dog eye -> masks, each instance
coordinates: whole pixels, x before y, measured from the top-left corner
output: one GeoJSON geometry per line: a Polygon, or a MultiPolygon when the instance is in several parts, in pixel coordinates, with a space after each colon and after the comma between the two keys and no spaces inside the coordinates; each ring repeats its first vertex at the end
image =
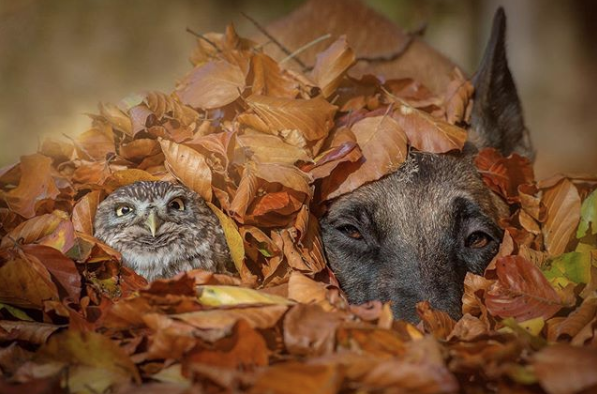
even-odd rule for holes
{"type": "Polygon", "coordinates": [[[361,240],[363,237],[361,233],[355,226],[348,224],[340,226],[336,229],[349,237],[356,240],[361,240]]]}
{"type": "Polygon", "coordinates": [[[126,215],[132,212],[133,212],[133,208],[127,205],[121,205],[116,208],[116,216],[119,217],[126,215]]]}
{"type": "Polygon", "coordinates": [[[465,243],[465,247],[473,249],[480,249],[486,247],[493,240],[491,236],[481,231],[475,231],[466,238],[465,243]]]}
{"type": "Polygon", "coordinates": [[[176,198],[172,200],[171,200],[168,205],[169,208],[182,211],[185,209],[184,201],[180,198],[176,198]]]}

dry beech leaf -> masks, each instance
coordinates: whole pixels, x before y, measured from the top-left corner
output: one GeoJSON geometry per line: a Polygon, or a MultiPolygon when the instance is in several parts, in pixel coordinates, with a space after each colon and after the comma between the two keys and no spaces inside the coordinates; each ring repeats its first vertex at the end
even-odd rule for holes
{"type": "Polygon", "coordinates": [[[276,364],[269,368],[259,375],[255,384],[249,392],[253,394],[268,393],[302,394],[304,393],[333,394],[338,393],[342,385],[343,379],[343,373],[339,367],[332,365],[311,365],[294,361],[276,364]]]}
{"type": "Polygon", "coordinates": [[[78,332],[69,330],[52,336],[36,355],[34,362],[42,366],[46,363],[53,362],[61,363],[64,367],[69,366],[68,389],[72,392],[80,392],[84,389],[90,392],[102,392],[112,387],[131,381],[140,382],[140,378],[134,363],[116,344],[100,334],[92,332],[78,332]]]}
{"type": "Polygon", "coordinates": [[[0,328],[10,333],[13,341],[19,341],[28,342],[35,345],[42,345],[46,343],[49,337],[57,331],[63,328],[59,325],[35,322],[18,321],[0,320],[0,328]]]}
{"type": "Polygon", "coordinates": [[[520,201],[519,191],[519,187],[526,186],[532,183],[534,179],[534,175],[532,165],[528,159],[514,153],[506,158],[501,155],[495,148],[485,148],[480,151],[475,159],[475,163],[486,185],[491,189],[506,199],[511,203],[520,201]]]}
{"type": "Polygon", "coordinates": [[[425,330],[434,336],[439,339],[446,339],[453,330],[456,324],[456,322],[445,312],[433,309],[428,301],[418,302],[416,306],[416,310],[419,317],[424,324],[425,330]]]}
{"type": "Polygon", "coordinates": [[[282,98],[278,98],[256,95],[251,95],[246,100],[248,105],[268,128],[270,133],[274,134],[278,134],[285,130],[298,130],[306,140],[311,141],[318,140],[326,137],[333,126],[333,118],[338,108],[320,97],[307,100],[282,98]]]}
{"type": "Polygon", "coordinates": [[[110,103],[100,103],[99,108],[101,115],[105,117],[107,121],[111,124],[114,129],[119,130],[123,132],[128,135],[133,135],[132,124],[131,120],[128,115],[115,105],[110,103]]]}
{"type": "Polygon", "coordinates": [[[548,339],[552,341],[575,337],[586,326],[595,320],[597,316],[597,296],[591,296],[583,301],[583,303],[567,317],[563,320],[550,328],[548,334],[548,339]]]}
{"type": "Polygon", "coordinates": [[[275,163],[291,165],[299,161],[308,162],[312,159],[305,149],[284,142],[280,137],[276,136],[258,133],[260,134],[248,134],[237,136],[236,140],[239,147],[245,151],[245,155],[252,160],[261,163],[275,163]]]}
{"type": "Polygon", "coordinates": [[[566,306],[542,273],[535,265],[518,256],[509,256],[498,259],[496,266],[496,272],[499,280],[489,288],[485,299],[487,308],[493,316],[513,317],[518,321],[523,321],[539,317],[549,319],[563,307],[566,306]]]}
{"type": "Polygon", "coordinates": [[[206,161],[205,157],[198,152],[184,145],[178,144],[174,142],[161,139],[160,143],[166,159],[166,165],[169,170],[179,181],[192,190],[196,192],[207,201],[210,202],[212,198],[212,191],[211,187],[212,177],[211,170],[206,161]]]}
{"type": "Polygon", "coordinates": [[[78,302],[80,298],[81,290],[81,277],[73,261],[58,250],[44,245],[25,245],[22,250],[27,254],[29,259],[35,258],[45,267],[55,280],[67,293],[71,300],[78,302]]]}
{"type": "Polygon", "coordinates": [[[545,348],[534,355],[532,364],[535,373],[542,387],[550,394],[563,394],[580,392],[588,388],[591,393],[597,386],[597,353],[594,349],[574,347],[566,344],[557,344],[545,348]]]}
{"type": "Polygon", "coordinates": [[[472,83],[468,80],[466,80],[459,68],[455,68],[452,74],[452,79],[446,88],[445,96],[446,117],[447,123],[454,124],[462,122],[468,122],[472,108],[472,97],[474,90],[472,83]]]}
{"type": "Polygon", "coordinates": [[[89,235],[93,235],[95,216],[100,200],[101,192],[97,191],[92,191],[79,200],[73,209],[72,218],[72,222],[75,230],[89,235]]]}
{"type": "Polygon", "coordinates": [[[68,216],[63,212],[59,211],[55,211],[54,213],[37,216],[22,223],[12,230],[2,240],[0,247],[4,248],[13,246],[14,242],[18,241],[23,244],[31,244],[36,243],[53,247],[63,252],[67,251],[73,246],[74,242],[73,224],[68,220],[68,216]]]}
{"type": "Polygon", "coordinates": [[[453,150],[462,150],[467,137],[467,132],[463,129],[445,122],[411,106],[405,103],[398,103],[398,108],[392,112],[392,116],[402,128],[407,135],[409,144],[421,151],[436,153],[444,153],[453,150]]]}
{"type": "Polygon", "coordinates": [[[316,61],[311,76],[315,83],[321,90],[323,96],[327,98],[333,94],[341,83],[342,78],[350,67],[354,64],[356,58],[353,50],[348,47],[345,36],[341,36],[327,49],[316,56],[316,61]]]}
{"type": "Polygon", "coordinates": [[[36,259],[32,259],[24,253],[19,251],[18,253],[10,252],[3,253],[0,257],[6,262],[0,268],[0,302],[5,303],[19,307],[42,309],[44,300],[59,300],[58,290],[53,282],[47,269],[36,259]]]}
{"type": "Polygon", "coordinates": [[[106,159],[107,156],[115,153],[114,142],[114,135],[112,129],[107,123],[101,122],[94,122],[93,127],[87,131],[79,135],[75,140],[75,147],[78,157],[85,160],[101,160],[106,159]]]}
{"type": "Polygon", "coordinates": [[[252,90],[252,94],[274,97],[279,97],[294,98],[298,93],[298,83],[286,75],[280,68],[277,62],[265,54],[261,53],[256,53],[251,59],[251,70],[253,75],[252,90]]]}
{"type": "Polygon", "coordinates": [[[571,236],[575,231],[580,219],[581,200],[576,188],[568,179],[564,179],[555,186],[544,191],[542,201],[546,208],[547,212],[547,217],[543,227],[543,233],[545,241],[545,247],[551,256],[557,256],[565,252],[571,236]]]}
{"type": "Polygon", "coordinates": [[[336,190],[328,195],[328,200],[352,191],[364,184],[378,179],[397,170],[407,157],[407,138],[401,126],[392,118],[388,116],[367,117],[354,125],[351,130],[354,135],[362,153],[364,159],[359,169],[349,174],[336,190]]]}
{"type": "Polygon", "coordinates": [[[264,337],[251,327],[247,321],[241,319],[236,324],[232,335],[215,342],[212,348],[197,348],[185,357],[183,361],[183,369],[192,369],[192,364],[206,364],[218,367],[247,370],[248,371],[257,367],[262,367],[268,365],[268,349],[264,337]]]}
{"type": "Polygon", "coordinates": [[[52,160],[39,154],[21,157],[21,167],[22,175],[19,183],[17,187],[2,195],[9,208],[20,215],[25,218],[32,218],[36,213],[37,205],[47,199],[54,199],[58,196],[59,192],[51,173],[52,160]]]}
{"type": "Polygon", "coordinates": [[[245,87],[245,75],[241,69],[236,65],[222,60],[214,60],[197,67],[183,79],[177,89],[177,93],[180,98],[181,102],[195,108],[210,109],[222,107],[233,102],[238,98],[245,87]]]}

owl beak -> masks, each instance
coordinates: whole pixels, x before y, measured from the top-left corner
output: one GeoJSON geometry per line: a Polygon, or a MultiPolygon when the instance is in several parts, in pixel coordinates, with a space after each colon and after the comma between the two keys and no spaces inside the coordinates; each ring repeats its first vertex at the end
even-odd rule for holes
{"type": "Polygon", "coordinates": [[[155,212],[151,211],[145,222],[146,227],[150,230],[153,237],[155,237],[158,230],[162,222],[157,216],[155,212]]]}

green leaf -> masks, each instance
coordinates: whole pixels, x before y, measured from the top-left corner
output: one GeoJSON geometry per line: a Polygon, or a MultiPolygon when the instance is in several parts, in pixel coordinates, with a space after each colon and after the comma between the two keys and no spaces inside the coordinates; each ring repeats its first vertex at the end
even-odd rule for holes
{"type": "Polygon", "coordinates": [[[6,304],[0,303],[0,310],[4,309],[14,317],[20,320],[25,321],[35,321],[30,317],[23,311],[22,310],[12,306],[6,304]]]}
{"type": "Polygon", "coordinates": [[[576,237],[579,239],[585,236],[590,226],[592,223],[590,235],[597,235],[597,190],[595,190],[586,198],[582,204],[581,209],[581,218],[578,227],[576,237]]]}
{"type": "Polygon", "coordinates": [[[583,244],[579,244],[576,251],[563,254],[552,260],[549,265],[549,269],[544,271],[545,275],[551,283],[556,284],[563,285],[567,284],[567,280],[576,284],[583,283],[589,283],[591,278],[591,251],[593,248],[589,245],[583,244]],[[567,279],[563,281],[560,279],[567,279]]]}

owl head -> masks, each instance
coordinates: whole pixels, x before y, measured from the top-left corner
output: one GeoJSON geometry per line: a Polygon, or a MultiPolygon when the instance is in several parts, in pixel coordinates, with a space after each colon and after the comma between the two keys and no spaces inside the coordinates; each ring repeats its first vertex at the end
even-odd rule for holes
{"type": "Polygon", "coordinates": [[[202,268],[214,271],[221,271],[219,266],[225,263],[228,253],[223,233],[218,219],[200,196],[184,186],[168,182],[144,182],[135,183],[119,188],[107,197],[98,207],[94,224],[95,237],[122,253],[124,264],[132,268],[150,280],[159,277],[170,277],[182,271],[194,268],[202,268]]]}

